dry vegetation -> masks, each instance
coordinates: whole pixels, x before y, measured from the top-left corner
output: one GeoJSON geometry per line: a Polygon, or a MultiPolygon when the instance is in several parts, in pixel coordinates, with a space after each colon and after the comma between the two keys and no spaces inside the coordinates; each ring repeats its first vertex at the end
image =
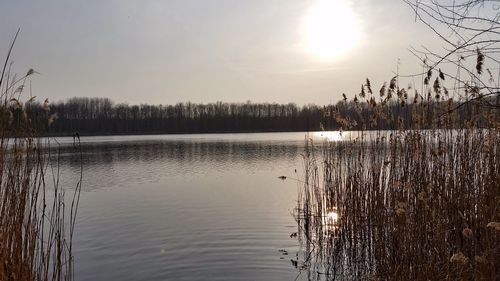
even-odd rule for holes
{"type": "Polygon", "coordinates": [[[326,114],[342,124],[342,129],[361,128],[361,131],[344,133],[343,141],[327,142],[320,148],[309,142],[305,156],[305,169],[296,216],[299,226],[298,236],[305,252],[295,264],[308,274],[309,280],[500,280],[500,82],[494,79],[498,64],[500,9],[491,1],[472,0],[444,1],[406,1],[415,12],[415,19],[427,25],[446,46],[441,54],[428,50],[410,50],[422,61],[423,72],[405,77],[422,81],[400,89],[400,77],[395,77],[375,94],[368,80],[353,100],[359,116],[370,116],[359,121],[344,115],[338,106],[327,109],[326,114]],[[392,123],[394,130],[384,131],[366,131],[381,123],[392,123]],[[395,115],[393,105],[412,110],[402,118],[395,115]]]}
{"type": "MultiPolygon", "coordinates": [[[[65,190],[59,187],[57,156],[50,155],[50,150],[43,138],[38,138],[54,120],[55,116],[46,115],[33,117],[29,107],[35,100],[31,95],[23,105],[20,100],[25,94],[24,88],[28,80],[35,72],[31,68],[22,78],[11,74],[9,61],[10,50],[0,77],[0,236],[0,280],[73,280],[72,238],[81,185],[81,178],[79,179],[75,189],[70,192],[71,198],[65,198],[65,190]],[[50,185],[47,180],[53,181],[50,185]]],[[[43,105],[48,109],[48,100],[43,105]]]]}
{"type": "MultiPolygon", "coordinates": [[[[447,103],[442,88],[426,84],[427,99],[418,99],[418,92],[407,89],[399,89],[395,80],[389,87],[383,87],[379,93],[373,94],[367,82],[361,94],[355,98],[359,111],[369,111],[371,117],[366,123],[391,120],[398,123],[399,130],[345,132],[343,141],[326,142],[319,151],[311,142],[305,154],[305,172],[296,216],[300,227],[299,235],[305,253],[298,265],[308,274],[310,280],[335,280],[343,278],[361,280],[498,280],[500,274],[500,111],[494,100],[472,99],[468,93],[459,108],[447,103]],[[392,120],[388,105],[395,103],[402,107],[410,103],[414,104],[410,125],[402,120],[392,120]],[[338,217],[332,217],[334,211],[338,217]]],[[[332,116],[350,127],[350,119],[334,111],[332,116]]],[[[445,82],[441,74],[435,81],[445,82]]]]}

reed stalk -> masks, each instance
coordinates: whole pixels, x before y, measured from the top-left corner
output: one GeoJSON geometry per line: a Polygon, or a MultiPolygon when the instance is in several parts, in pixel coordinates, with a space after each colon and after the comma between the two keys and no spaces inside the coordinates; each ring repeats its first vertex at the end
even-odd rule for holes
{"type": "MultiPolygon", "coordinates": [[[[341,141],[328,141],[318,146],[309,139],[304,156],[303,182],[300,189],[296,216],[303,253],[298,263],[310,280],[499,280],[500,273],[500,110],[470,103],[460,107],[459,111],[448,108],[442,98],[417,101],[408,120],[393,120],[387,105],[397,103],[403,106],[413,99],[394,86],[393,98],[387,98],[387,91],[378,97],[371,93],[355,101],[360,111],[370,111],[371,118],[365,123],[393,122],[394,130],[359,131],[343,132],[341,141]]],[[[349,117],[336,114],[337,118],[349,126],[349,117]]]]}
{"type": "Polygon", "coordinates": [[[17,35],[16,33],[5,61],[0,80],[0,226],[0,280],[74,280],[72,244],[81,186],[81,173],[75,188],[67,190],[59,186],[58,157],[48,144],[47,139],[41,138],[42,134],[54,120],[55,116],[48,114],[48,99],[42,106],[45,110],[41,113],[32,109],[36,107],[35,97],[30,96],[25,103],[20,102],[26,94],[24,90],[35,70],[30,69],[24,76],[18,77],[11,72],[12,64],[9,60],[17,35]],[[71,196],[66,199],[67,191],[71,196]]]}

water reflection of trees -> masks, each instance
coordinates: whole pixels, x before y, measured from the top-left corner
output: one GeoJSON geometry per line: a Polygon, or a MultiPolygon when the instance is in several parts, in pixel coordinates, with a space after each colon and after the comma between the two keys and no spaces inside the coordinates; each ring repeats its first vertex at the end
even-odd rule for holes
{"type": "MultiPolygon", "coordinates": [[[[154,182],[161,181],[165,182],[180,176],[190,178],[197,175],[207,176],[215,172],[236,171],[240,170],[249,173],[265,164],[278,163],[281,168],[288,163],[295,165],[302,148],[301,143],[270,142],[240,142],[198,141],[133,141],[128,142],[88,143],[82,144],[84,171],[84,189],[98,189],[126,185],[132,182],[150,181],[154,182]]],[[[79,157],[74,147],[70,145],[59,147],[59,163],[61,168],[62,180],[71,179],[71,175],[77,172],[80,166],[79,157]]],[[[56,148],[52,154],[57,157],[56,148]]]]}
{"type": "MultiPolygon", "coordinates": [[[[86,165],[92,165],[109,164],[116,161],[128,162],[174,161],[178,163],[199,161],[204,162],[218,162],[223,161],[237,163],[252,161],[274,161],[278,160],[293,161],[297,156],[300,145],[259,143],[229,142],[192,142],[180,141],[178,142],[142,142],[120,143],[96,144],[82,144],[83,156],[86,165]]],[[[62,164],[79,165],[78,158],[72,147],[61,147],[61,156],[62,164]]]]}

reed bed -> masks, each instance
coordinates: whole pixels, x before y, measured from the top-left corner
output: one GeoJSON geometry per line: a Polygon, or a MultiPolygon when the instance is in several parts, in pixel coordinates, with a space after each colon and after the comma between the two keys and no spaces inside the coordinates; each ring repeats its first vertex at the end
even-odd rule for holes
{"type": "Polygon", "coordinates": [[[39,138],[56,117],[48,115],[48,101],[37,106],[36,99],[30,96],[25,103],[21,102],[28,80],[36,72],[31,69],[23,76],[12,75],[8,64],[11,51],[9,51],[0,80],[0,248],[0,280],[74,280],[72,244],[81,186],[81,176],[76,181],[76,188],[68,191],[70,196],[67,198],[65,189],[59,186],[58,155],[48,145],[47,139],[39,138]],[[45,109],[40,113],[34,109],[40,107],[45,109]]]}
{"type": "MultiPolygon", "coordinates": [[[[459,110],[447,107],[447,103],[440,100],[417,101],[410,118],[412,124],[392,119],[383,102],[405,104],[403,99],[412,99],[398,94],[393,102],[381,96],[380,102],[369,102],[375,98],[367,96],[365,103],[357,102],[360,110],[370,110],[373,119],[366,121],[373,123],[382,118],[395,124],[394,130],[343,132],[343,140],[326,142],[319,147],[309,140],[304,156],[304,174],[300,189],[296,217],[299,227],[298,236],[303,249],[298,265],[310,280],[500,280],[500,109],[486,108],[480,104],[465,104],[459,110]]],[[[337,114],[335,118],[349,122],[349,118],[337,114]]]]}

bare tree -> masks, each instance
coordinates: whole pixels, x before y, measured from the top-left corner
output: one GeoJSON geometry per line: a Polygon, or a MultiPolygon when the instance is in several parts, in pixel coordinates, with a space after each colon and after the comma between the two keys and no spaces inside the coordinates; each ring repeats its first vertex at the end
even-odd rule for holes
{"type": "MultiPolygon", "coordinates": [[[[437,35],[444,44],[443,50],[432,50],[426,47],[416,48],[411,48],[410,51],[421,60],[425,68],[421,74],[423,78],[421,84],[425,84],[430,96],[431,89],[441,86],[446,78],[452,85],[452,93],[461,101],[457,107],[473,102],[487,107],[500,108],[500,2],[487,0],[402,0],[412,8],[415,13],[415,20],[423,23],[437,35]],[[434,83],[430,82],[434,71],[438,73],[434,83]]],[[[447,96],[449,90],[444,88],[447,96]]]]}

